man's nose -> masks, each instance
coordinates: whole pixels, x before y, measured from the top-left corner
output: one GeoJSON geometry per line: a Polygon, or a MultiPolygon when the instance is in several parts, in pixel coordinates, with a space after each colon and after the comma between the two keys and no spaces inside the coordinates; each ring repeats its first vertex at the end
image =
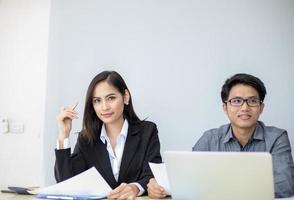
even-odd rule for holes
{"type": "Polygon", "coordinates": [[[244,102],[242,106],[241,107],[242,110],[249,110],[247,109],[251,106],[248,105],[248,101],[246,100],[244,100],[244,102]]]}

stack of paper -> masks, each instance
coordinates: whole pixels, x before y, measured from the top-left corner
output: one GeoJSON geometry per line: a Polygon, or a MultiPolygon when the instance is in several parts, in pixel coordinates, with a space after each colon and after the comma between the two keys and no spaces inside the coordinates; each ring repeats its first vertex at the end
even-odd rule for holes
{"type": "Polygon", "coordinates": [[[93,167],[88,170],[71,178],[57,184],[44,188],[39,190],[37,198],[48,199],[96,199],[105,198],[112,189],[111,188],[96,169],[97,168],[93,167]]]}

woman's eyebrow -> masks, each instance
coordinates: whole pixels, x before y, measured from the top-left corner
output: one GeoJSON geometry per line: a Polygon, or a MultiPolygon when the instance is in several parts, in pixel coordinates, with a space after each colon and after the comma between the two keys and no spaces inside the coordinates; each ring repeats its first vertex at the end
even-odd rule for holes
{"type": "MultiPolygon", "coordinates": [[[[103,97],[108,97],[113,95],[117,95],[114,93],[110,93],[106,95],[103,97]]],[[[92,98],[94,99],[95,98],[104,98],[102,97],[97,97],[93,96],[92,98]]]]}
{"type": "Polygon", "coordinates": [[[111,93],[105,96],[106,97],[110,97],[108,96],[117,95],[115,93],[111,93]]]}

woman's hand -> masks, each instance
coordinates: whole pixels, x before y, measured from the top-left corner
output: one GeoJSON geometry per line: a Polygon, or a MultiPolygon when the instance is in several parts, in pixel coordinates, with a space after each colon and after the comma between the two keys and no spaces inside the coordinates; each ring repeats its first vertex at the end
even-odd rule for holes
{"type": "Polygon", "coordinates": [[[72,127],[72,120],[78,118],[78,114],[74,109],[76,106],[72,108],[70,107],[63,107],[61,108],[59,113],[56,118],[57,118],[59,130],[59,134],[58,139],[60,143],[63,143],[64,139],[69,137],[70,132],[72,127]]]}
{"type": "Polygon", "coordinates": [[[152,178],[148,181],[150,182],[147,184],[148,197],[152,199],[157,199],[166,197],[166,192],[163,187],[158,184],[155,179],[156,178],[152,178]]]}
{"type": "Polygon", "coordinates": [[[139,192],[139,188],[134,184],[130,184],[122,183],[118,187],[111,191],[107,197],[109,199],[128,200],[132,200],[136,198],[139,192]]]}

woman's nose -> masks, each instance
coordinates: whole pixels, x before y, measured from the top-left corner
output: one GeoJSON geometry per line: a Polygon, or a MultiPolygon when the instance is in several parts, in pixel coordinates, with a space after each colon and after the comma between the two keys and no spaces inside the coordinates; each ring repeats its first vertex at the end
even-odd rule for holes
{"type": "Polygon", "coordinates": [[[102,108],[103,110],[107,110],[109,107],[107,102],[106,101],[102,101],[102,108]]]}

